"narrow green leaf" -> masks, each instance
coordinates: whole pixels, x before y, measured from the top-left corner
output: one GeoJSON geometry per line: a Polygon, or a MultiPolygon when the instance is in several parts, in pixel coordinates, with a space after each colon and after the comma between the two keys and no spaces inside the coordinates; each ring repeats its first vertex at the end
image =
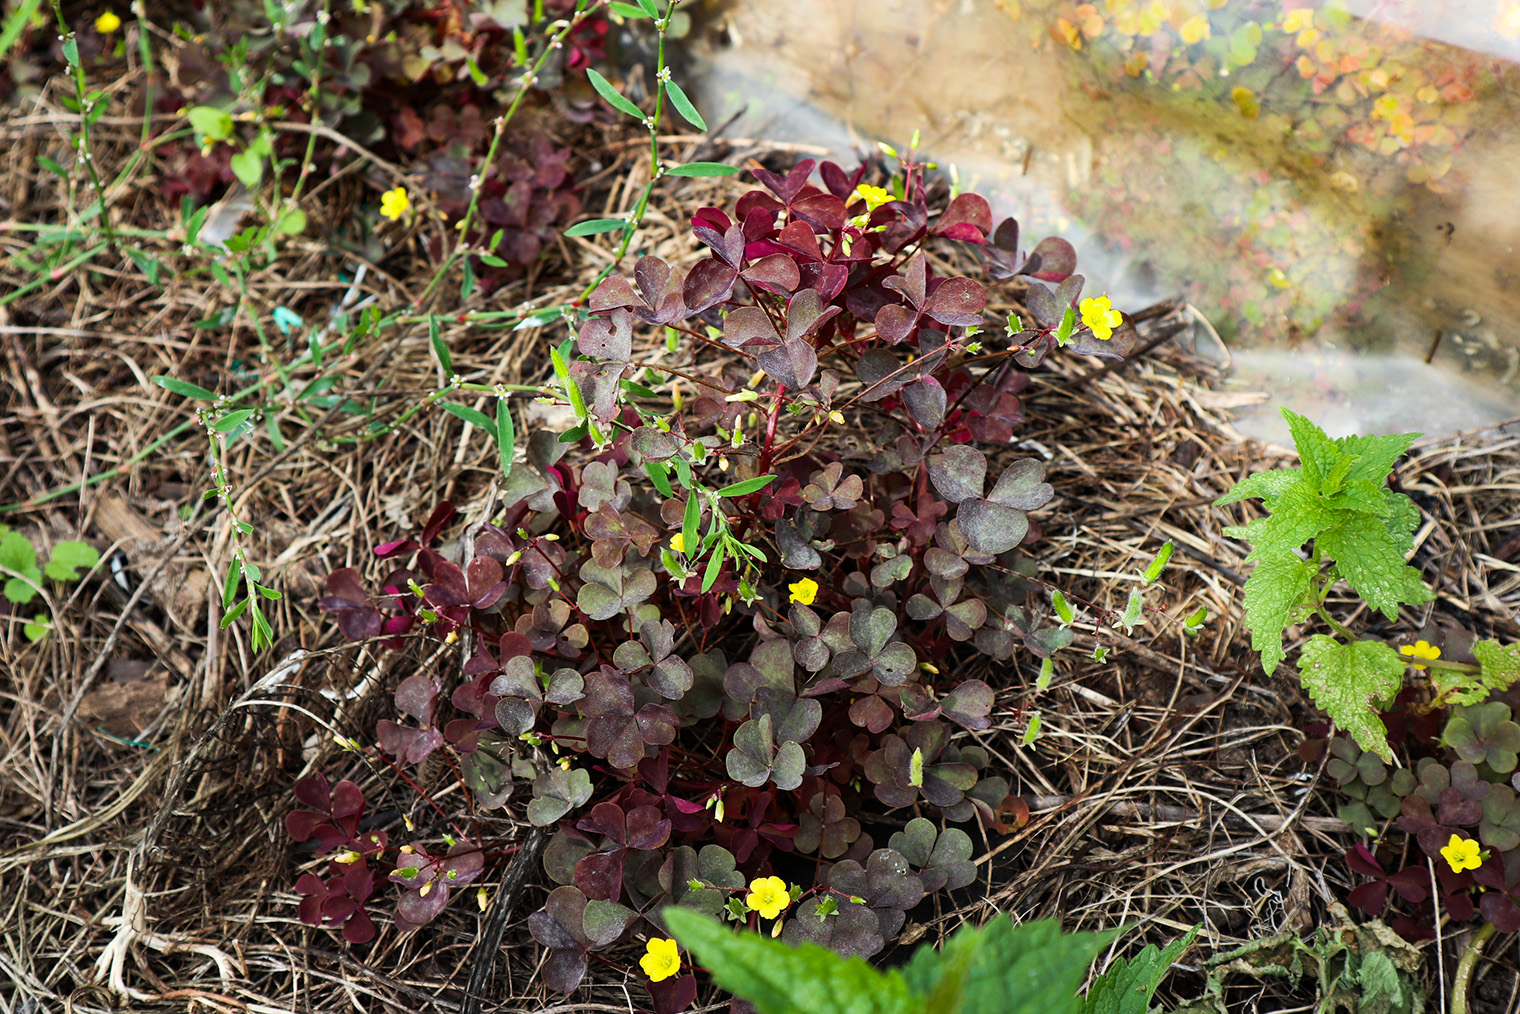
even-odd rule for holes
{"type": "Polygon", "coordinates": [[[216,394],[203,388],[185,381],[165,376],[156,376],[152,379],[157,385],[173,393],[196,400],[214,401],[218,398],[216,394]]]}
{"type": "Polygon", "coordinates": [[[688,492],[685,506],[682,529],[683,543],[688,554],[694,556],[697,552],[699,540],[700,504],[696,491],[692,490],[688,492]]]}
{"type": "Polygon", "coordinates": [[[488,266],[496,268],[504,268],[509,266],[507,261],[497,256],[490,254],[480,254],[480,260],[488,266]]]}
{"type": "Polygon", "coordinates": [[[246,598],[237,603],[238,604],[225,612],[219,624],[220,629],[225,629],[237,620],[248,607],[253,600],[250,598],[246,598]]]}
{"type": "Polygon", "coordinates": [[[645,117],[643,112],[631,101],[619,93],[605,77],[594,69],[588,68],[586,72],[594,88],[602,98],[615,108],[642,121],[645,117]]]}
{"type": "Polygon", "coordinates": [[[714,549],[705,568],[701,589],[704,593],[710,590],[721,570],[726,554],[726,545],[720,542],[714,549]]]}
{"type": "Polygon", "coordinates": [[[639,7],[651,18],[658,18],[659,14],[655,0],[636,0],[639,7]]]}
{"type": "Polygon", "coordinates": [[[495,437],[495,427],[489,418],[483,413],[471,407],[453,402],[443,401],[438,403],[442,409],[472,425],[478,427],[495,437]]]}
{"type": "Polygon", "coordinates": [[[741,171],[741,167],[715,162],[692,162],[666,169],[666,175],[681,177],[723,177],[735,175],[741,171]]]}
{"type": "Polygon", "coordinates": [[[745,480],[725,486],[716,491],[716,495],[720,497],[737,497],[754,493],[770,484],[777,477],[774,473],[745,480]]]}
{"type": "Polygon", "coordinates": [[[454,371],[450,352],[441,337],[439,321],[435,315],[430,315],[428,321],[429,337],[433,352],[443,372],[446,384],[453,375],[454,371]]]}
{"type": "Polygon", "coordinates": [[[1142,586],[1148,586],[1157,579],[1165,567],[1173,552],[1174,546],[1172,541],[1168,540],[1146,568],[1143,575],[1142,586]]]}
{"type": "Polygon", "coordinates": [[[498,398],[496,410],[496,439],[503,480],[511,474],[515,445],[515,436],[514,425],[509,402],[506,398],[498,398]]]}
{"type": "Polygon", "coordinates": [[[254,415],[254,410],[244,409],[231,412],[212,423],[212,429],[221,433],[229,433],[241,426],[254,415]]]}
{"type": "Polygon", "coordinates": [[[588,415],[582,394],[577,384],[570,374],[563,354],[556,348],[551,348],[551,360],[556,374],[565,389],[569,401],[579,420],[586,423],[588,415]]]}
{"type": "Polygon", "coordinates": [[[1043,691],[1049,688],[1053,678],[1053,663],[1052,659],[1047,657],[1041,660],[1041,668],[1036,683],[1036,691],[1043,691]]]}
{"type": "Polygon", "coordinates": [[[627,223],[627,219],[594,219],[575,224],[567,228],[563,234],[567,237],[577,237],[610,232],[623,228],[627,223]]]}
{"type": "Polygon", "coordinates": [[[224,608],[228,608],[236,598],[236,593],[242,574],[242,568],[235,558],[229,565],[223,591],[222,604],[224,608]]]}
{"type": "Polygon", "coordinates": [[[665,83],[666,92],[677,112],[693,126],[700,130],[705,131],[709,128],[689,98],[677,83],[672,80],[665,83]]]}
{"type": "Polygon", "coordinates": [[[638,7],[620,0],[613,0],[608,6],[611,11],[625,18],[634,19],[643,19],[652,16],[638,7]]]}
{"type": "Polygon", "coordinates": [[[1022,738],[1023,745],[1028,746],[1033,744],[1038,739],[1041,723],[1041,715],[1037,712],[1033,712],[1028,718],[1025,732],[1022,738]]]}
{"type": "Polygon", "coordinates": [[[667,470],[663,462],[645,461],[645,470],[654,486],[661,495],[668,498],[674,495],[667,470]]]}
{"type": "Polygon", "coordinates": [[[0,30],[0,58],[5,57],[30,22],[33,16],[41,4],[41,0],[20,0],[13,11],[7,15],[3,26],[0,30]]]}
{"type": "Polygon", "coordinates": [[[1196,611],[1186,618],[1185,623],[1185,629],[1189,631],[1193,631],[1199,628],[1208,619],[1208,609],[1204,606],[1200,606],[1196,611]]]}

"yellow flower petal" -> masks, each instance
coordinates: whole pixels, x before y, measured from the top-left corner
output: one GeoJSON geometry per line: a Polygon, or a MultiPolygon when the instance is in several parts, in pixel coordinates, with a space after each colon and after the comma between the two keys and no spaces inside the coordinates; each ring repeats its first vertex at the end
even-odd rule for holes
{"type": "Polygon", "coordinates": [[[97,17],[95,21],[95,28],[100,34],[107,35],[116,31],[120,28],[122,23],[120,17],[111,10],[107,10],[97,17]]]}
{"type": "Polygon", "coordinates": [[[817,582],[810,578],[803,578],[798,581],[788,585],[791,603],[801,604],[810,606],[814,603],[819,587],[817,582]]]}
{"type": "Polygon", "coordinates": [[[781,878],[774,876],[754,879],[749,886],[749,891],[744,902],[749,909],[758,913],[764,918],[773,919],[790,905],[791,899],[787,885],[781,878]]]}
{"type": "Polygon", "coordinates": [[[381,197],[381,215],[393,221],[401,218],[409,208],[411,203],[405,187],[399,186],[391,190],[384,192],[381,197]]]}
{"type": "Polygon", "coordinates": [[[646,945],[646,953],[640,960],[641,967],[651,982],[658,982],[675,975],[680,971],[681,963],[676,941],[668,938],[651,938],[646,945]]]}
{"type": "Polygon", "coordinates": [[[1472,839],[1465,839],[1456,834],[1452,834],[1447,845],[1440,850],[1441,855],[1448,863],[1453,872],[1460,873],[1466,870],[1475,870],[1482,866],[1484,856],[1479,842],[1472,839]]]}

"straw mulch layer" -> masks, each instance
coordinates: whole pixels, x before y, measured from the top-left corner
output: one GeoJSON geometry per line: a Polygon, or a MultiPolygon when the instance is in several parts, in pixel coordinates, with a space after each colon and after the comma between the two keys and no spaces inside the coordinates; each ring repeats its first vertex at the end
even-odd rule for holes
{"type": "MultiPolygon", "coordinates": [[[[368,741],[400,676],[427,667],[451,675],[459,660],[415,643],[399,654],[344,644],[314,606],[330,569],[365,565],[371,545],[409,531],[438,499],[452,499],[468,517],[491,481],[495,449],[450,416],[431,411],[382,441],[332,446],[311,437],[233,455],[237,512],[257,523],[249,553],[286,597],[271,607],[277,649],[253,656],[242,624],[220,631],[217,580],[229,560],[228,522],[214,511],[180,519],[208,482],[204,438],[191,429],[108,482],[5,518],[41,543],[84,536],[122,563],[125,582],[95,577],[51,607],[59,629],[34,648],[9,621],[0,636],[0,849],[0,1006],[14,1010],[458,1011],[481,921],[466,898],[420,934],[402,938],[384,919],[375,944],[353,949],[298,922],[292,884],[310,858],[294,849],[282,826],[294,780],[310,769],[357,779],[379,797],[391,774],[338,750],[330,731],[368,741]],[[310,654],[280,670],[294,648],[310,654]]],[[[1034,811],[1027,827],[979,842],[980,882],[911,912],[905,940],[933,939],[999,909],[1025,919],[1056,915],[1072,930],[1144,921],[1143,938],[1164,941],[1201,922],[1204,934],[1185,964],[1274,932],[1318,927],[1352,884],[1340,857],[1351,842],[1314,765],[1298,757],[1313,711],[1287,670],[1268,680],[1244,645],[1239,586],[1244,548],[1219,534],[1234,518],[1208,504],[1248,471],[1290,463],[1281,452],[1237,439],[1226,408],[1239,402],[1212,367],[1168,340],[1115,371],[1068,358],[1034,374],[1017,454],[1046,456],[1059,498],[1041,513],[1043,576],[1087,608],[1120,609],[1137,573],[1166,538],[1179,550],[1152,601],[1177,618],[1206,605],[1212,619],[1195,640],[1155,617],[1132,638],[1078,622],[1079,646],[1058,658],[1053,688],[1035,699],[1030,660],[1000,668],[965,660],[1000,691],[995,727],[977,736],[1034,811]],[[1028,708],[1043,712],[1043,734],[1032,748],[1019,743],[1028,708]],[[1090,660],[1094,642],[1115,647],[1106,664],[1090,660]]],[[[218,377],[257,359],[250,337],[191,329],[208,311],[203,287],[151,288],[127,261],[59,280],[12,304],[0,319],[7,396],[0,414],[0,503],[22,502],[129,460],[186,416],[183,401],[147,383],[152,374],[218,377]]],[[[1520,638],[1519,437],[1492,431],[1422,445],[1399,479],[1426,513],[1416,558],[1446,612],[1503,638],[1520,638]]],[[[645,1001],[618,953],[571,999],[544,993],[534,976],[541,953],[523,922],[543,896],[536,870],[505,934],[487,1010],[625,1011],[645,1001]]],[[[425,328],[397,328],[350,365],[394,416],[437,384],[425,328]]],[[[459,373],[493,383],[540,379],[543,335],[454,324],[443,330],[459,373]]],[[[309,307],[308,320],[347,292],[339,261],[312,242],[254,280],[259,301],[309,307]]],[[[572,240],[538,279],[492,297],[491,307],[567,300],[607,261],[606,245],[572,240]]],[[[624,211],[648,170],[633,143],[608,137],[589,206],[624,211]]],[[[388,308],[426,282],[427,263],[402,239],[395,255],[356,288],[388,308]]],[[[51,176],[21,165],[5,183],[6,218],[39,221],[62,201],[51,176]]],[[[1497,941],[1479,971],[1478,997],[1503,1010],[1519,984],[1511,942],[1497,941]]],[[[6,146],[44,153],[59,142],[49,109],[0,124],[6,146]]],[[[1306,1009],[1314,995],[1280,984],[1232,990],[1231,1009],[1306,1009]]],[[[690,259],[678,206],[667,200],[647,227],[657,253],[690,259]]],[[[695,184],[682,193],[680,211],[733,197],[695,184]]],[[[1202,974],[1172,976],[1162,1000],[1198,994],[1202,974]]],[[[25,250],[26,237],[0,233],[5,258],[25,250]]],[[[501,837],[521,836],[527,825],[502,818],[501,837]]],[[[125,151],[137,121],[115,124],[125,151]]]]}

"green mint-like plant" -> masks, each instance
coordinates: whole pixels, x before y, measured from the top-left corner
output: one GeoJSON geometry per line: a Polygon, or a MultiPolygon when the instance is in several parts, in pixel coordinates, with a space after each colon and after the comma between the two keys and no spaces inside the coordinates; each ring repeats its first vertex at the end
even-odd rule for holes
{"type": "Polygon", "coordinates": [[[1427,603],[1432,597],[1416,569],[1403,562],[1411,552],[1419,514],[1409,497],[1386,488],[1395,461],[1407,451],[1419,433],[1331,438],[1307,418],[1283,409],[1301,459],[1301,468],[1254,473],[1214,503],[1219,506],[1259,497],[1271,513],[1246,525],[1225,527],[1224,534],[1254,543],[1247,560],[1257,564],[1245,586],[1246,622],[1265,671],[1270,675],[1287,656],[1282,637],[1287,626],[1314,617],[1324,622],[1334,635],[1313,634],[1302,647],[1297,663],[1305,686],[1316,703],[1364,748],[1390,761],[1392,754],[1379,710],[1389,707],[1402,687],[1406,667],[1417,660],[1416,670],[1430,668],[1436,703],[1476,703],[1513,682],[1520,671],[1514,650],[1490,641],[1473,645],[1478,666],[1422,656],[1405,658],[1384,640],[1361,640],[1329,614],[1324,605],[1328,593],[1341,579],[1390,621],[1397,619],[1399,605],[1427,603]]]}
{"type": "MultiPolygon", "coordinates": [[[[47,563],[39,567],[36,551],[24,535],[0,524],[0,576],[3,580],[0,590],[6,608],[28,606],[41,591],[43,577],[60,582],[77,581],[99,562],[99,554],[91,545],[78,541],[67,541],[56,544],[47,563]]],[[[23,634],[31,643],[41,640],[52,627],[46,613],[35,613],[30,621],[23,623],[23,634]]]]}
{"type": "Polygon", "coordinates": [[[902,969],[877,970],[858,957],[849,958],[809,943],[796,948],[751,932],[732,932],[717,921],[693,911],[672,906],[662,914],[668,928],[710,971],[716,981],[763,1014],[810,1014],[817,1011],[858,1014],[1000,1014],[1007,1011],[1039,1011],[1043,1014],[1145,1014],[1162,976],[1198,933],[1196,928],[1163,950],[1150,945],[1132,961],[1117,960],[1083,998],[1077,994],[1093,957],[1113,940],[1118,931],[1064,934],[1053,919],[1017,925],[1004,915],[979,928],[961,927],[940,950],[923,944],[902,969]]]}

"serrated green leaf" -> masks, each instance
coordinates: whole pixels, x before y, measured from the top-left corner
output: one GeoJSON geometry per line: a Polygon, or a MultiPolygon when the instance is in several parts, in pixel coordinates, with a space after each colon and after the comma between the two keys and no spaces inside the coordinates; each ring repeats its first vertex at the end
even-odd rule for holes
{"type": "Polygon", "coordinates": [[[1342,449],[1323,430],[1307,418],[1284,407],[1280,411],[1287,422],[1302,464],[1304,476],[1312,489],[1319,492],[1323,487],[1323,483],[1342,455],[1342,449]]]}
{"type": "Polygon", "coordinates": [[[1259,472],[1253,474],[1240,481],[1228,492],[1214,502],[1214,506],[1222,506],[1248,498],[1261,498],[1269,510],[1274,510],[1283,491],[1294,484],[1302,481],[1302,473],[1300,469],[1293,468],[1259,472]]]}
{"type": "Polygon", "coordinates": [[[632,102],[618,92],[604,76],[594,69],[588,69],[586,73],[594,88],[602,98],[615,108],[642,121],[645,117],[643,112],[632,102]]]}
{"type": "Polygon", "coordinates": [[[898,970],[878,971],[858,957],[846,958],[809,942],[797,948],[743,930],[736,932],[699,913],[673,905],[660,912],[671,934],[705,966],[719,985],[753,1004],[761,1014],[915,1014],[921,1009],[922,999],[913,993],[898,970]]]}
{"type": "Polygon", "coordinates": [[[1042,1014],[1078,1014],[1081,1002],[1077,994],[1094,956],[1113,939],[1117,932],[1063,934],[1055,920],[1044,920],[1016,925],[1004,914],[979,929],[962,928],[953,935],[942,956],[929,945],[921,946],[903,968],[903,976],[911,990],[926,995],[932,994],[957,952],[971,951],[959,1008],[960,1014],[1007,1014],[1011,1012],[1038,1012],[1042,1014]]]}
{"type": "Polygon", "coordinates": [[[707,124],[688,97],[678,84],[674,80],[665,82],[666,92],[677,112],[693,126],[700,130],[704,131],[708,130],[707,124]]]}
{"type": "MultiPolygon", "coordinates": [[[[1502,691],[1520,680],[1520,644],[1503,645],[1493,640],[1481,640],[1474,643],[1471,650],[1482,667],[1481,679],[1484,685],[1494,691],[1502,691]]],[[[1439,671],[1432,669],[1433,674],[1439,671]]]]}
{"type": "Polygon", "coordinates": [[[1391,646],[1382,641],[1359,641],[1343,644],[1326,635],[1316,634],[1303,646],[1298,661],[1302,681],[1315,703],[1356,740],[1362,748],[1392,762],[1392,752],[1386,738],[1386,729],[1377,711],[1390,705],[1402,685],[1404,662],[1391,646]]]}
{"type": "Polygon", "coordinates": [[[1363,481],[1381,485],[1392,470],[1394,462],[1405,453],[1421,434],[1412,432],[1400,434],[1351,436],[1338,439],[1337,444],[1344,453],[1353,456],[1356,460],[1346,477],[1347,481],[1363,481]]]}
{"type": "Polygon", "coordinates": [[[715,162],[693,162],[673,167],[666,171],[667,175],[682,177],[723,177],[735,175],[741,171],[741,167],[715,162]]]}
{"type": "Polygon", "coordinates": [[[60,581],[71,581],[78,580],[83,576],[81,571],[88,571],[100,561],[99,553],[94,547],[82,541],[71,540],[62,542],[54,546],[51,557],[44,570],[48,578],[60,581]]]}
{"type": "Polygon", "coordinates": [[[1415,604],[1432,600],[1431,595],[1417,570],[1403,563],[1403,555],[1412,544],[1407,532],[1402,538],[1392,533],[1380,519],[1363,515],[1349,515],[1344,522],[1318,535],[1314,544],[1322,553],[1336,562],[1339,573],[1369,605],[1383,613],[1390,621],[1397,618],[1398,606],[1402,603],[1415,604]]]}
{"type": "Polygon", "coordinates": [[[770,474],[740,481],[718,489],[715,495],[728,498],[743,496],[756,492],[770,484],[776,478],[776,474],[770,474]]]}
{"type": "Polygon", "coordinates": [[[1162,949],[1153,944],[1146,947],[1130,960],[1116,959],[1103,974],[1094,981],[1081,1005],[1082,1014],[1149,1014],[1152,997],[1172,965],[1187,950],[1202,928],[1196,926],[1186,934],[1162,949]]]}
{"type": "Polygon", "coordinates": [[[1292,622],[1305,601],[1315,576],[1314,567],[1290,553],[1261,560],[1246,582],[1244,596],[1246,624],[1252,635],[1252,648],[1260,654],[1264,671],[1270,676],[1286,655],[1282,642],[1283,631],[1292,622]]]}
{"type": "Polygon", "coordinates": [[[1301,476],[1299,481],[1282,489],[1270,516],[1257,519],[1244,526],[1230,526],[1223,529],[1226,536],[1243,539],[1253,544],[1252,552],[1246,557],[1248,561],[1294,552],[1321,532],[1334,526],[1350,516],[1349,512],[1330,509],[1301,476]]]}

